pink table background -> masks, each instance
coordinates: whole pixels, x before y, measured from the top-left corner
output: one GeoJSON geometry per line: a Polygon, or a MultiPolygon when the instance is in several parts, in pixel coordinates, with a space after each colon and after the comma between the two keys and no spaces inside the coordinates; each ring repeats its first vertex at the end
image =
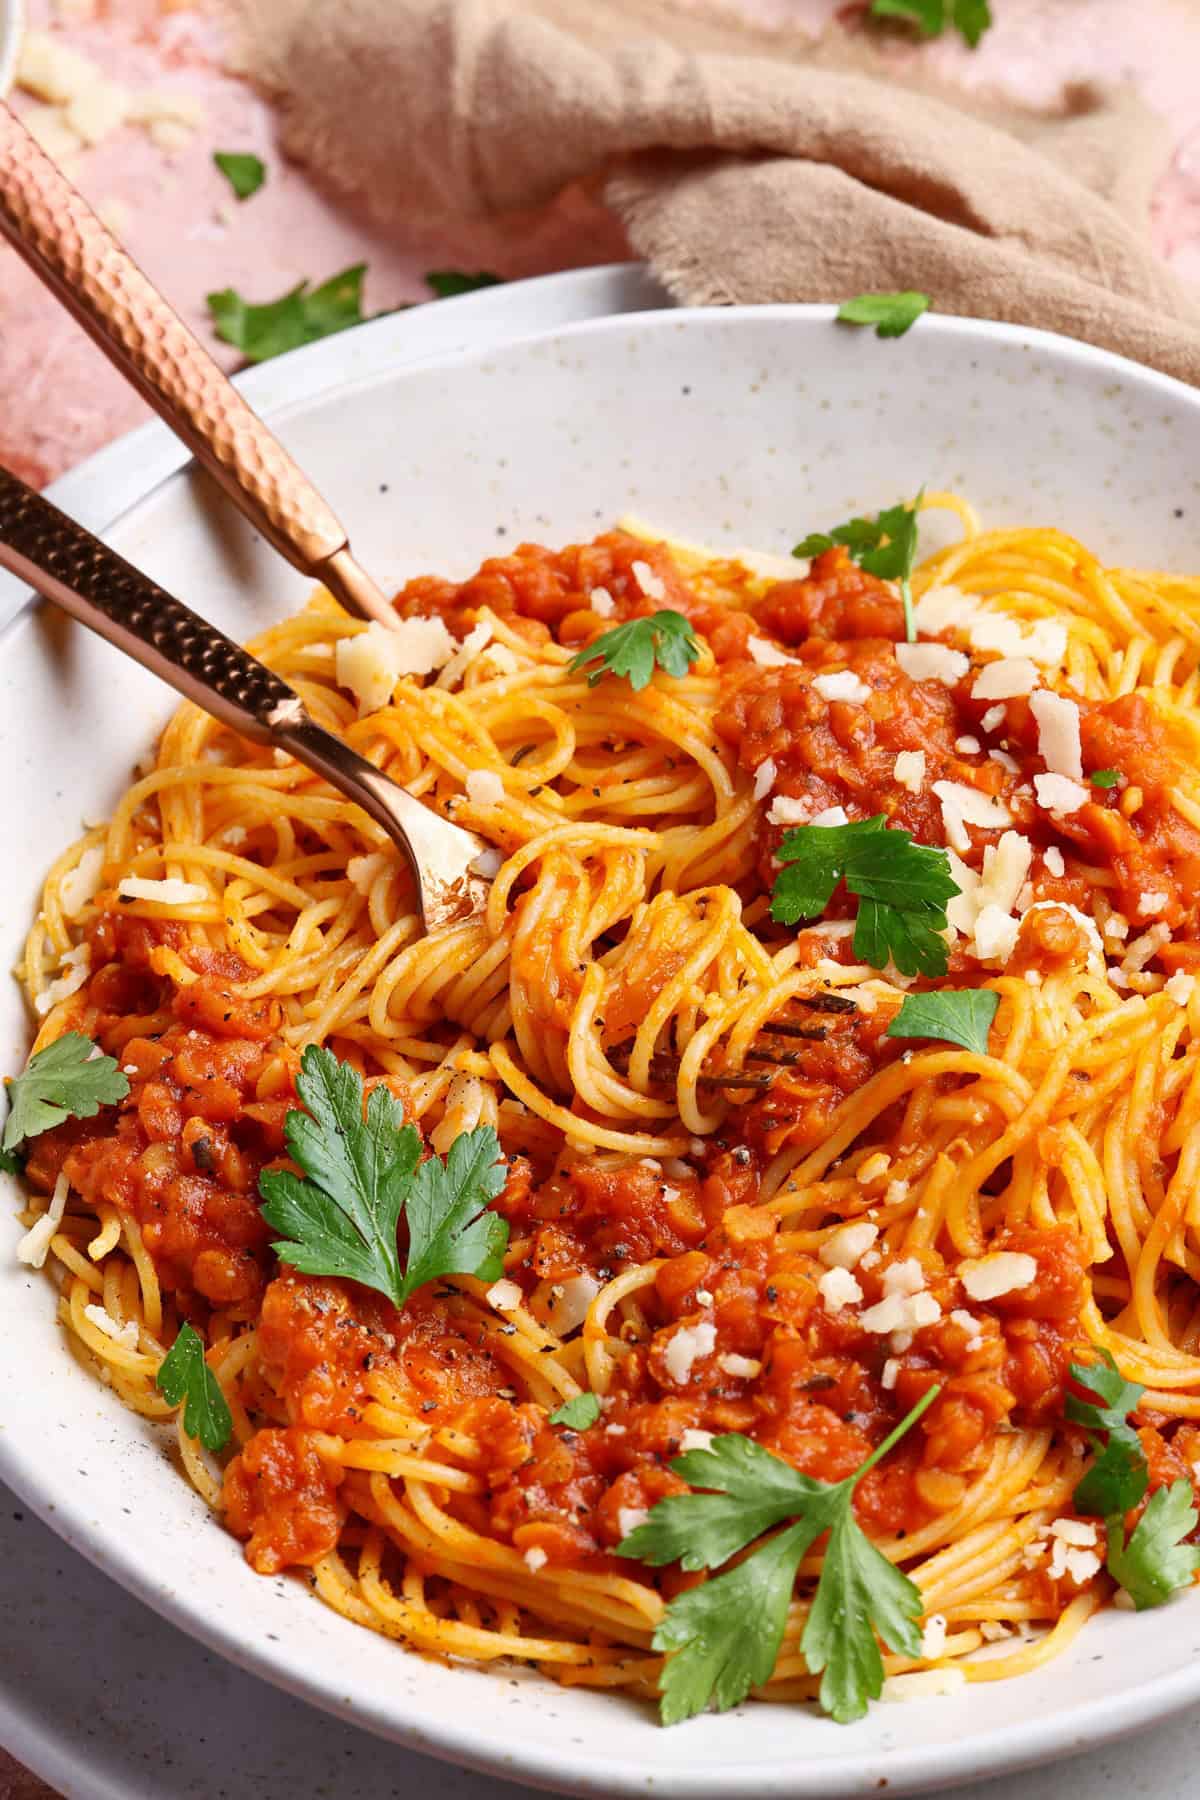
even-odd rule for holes
{"type": "MultiPolygon", "coordinates": [[[[356,261],[367,262],[366,309],[370,313],[429,296],[422,277],[429,268],[490,268],[510,279],[627,256],[621,230],[587,201],[571,196],[543,218],[514,230],[386,239],[344,205],[327,198],[305,171],[289,166],[275,149],[271,111],[247,85],[225,69],[225,44],[218,20],[204,8],[183,9],[173,0],[92,0],[90,19],[81,0],[27,0],[31,25],[52,28],[132,90],[177,88],[200,99],[205,119],[185,147],[168,155],[137,128],[123,129],[79,159],[73,178],[189,323],[211,342],[204,295],[231,285],[253,300],[271,300],[303,278],[319,281],[356,261]],[[268,182],[255,198],[239,207],[210,160],[214,149],[254,151],[268,164],[268,182]]],[[[1051,107],[1079,81],[1130,82],[1164,118],[1170,147],[1155,196],[1152,227],[1158,250],[1184,278],[1200,279],[1200,0],[992,0],[997,22],[975,54],[950,41],[895,52],[900,60],[917,55],[944,76],[1051,107]]],[[[9,251],[0,251],[0,461],[41,485],[148,416],[144,407],[9,251]]],[[[855,14],[837,0],[741,0],[745,13],[762,22],[821,30],[833,17],[855,14]]],[[[0,1800],[46,1800],[49,1791],[0,1752],[0,1800]]],[[[226,367],[236,364],[234,353],[213,344],[226,367]]]]}

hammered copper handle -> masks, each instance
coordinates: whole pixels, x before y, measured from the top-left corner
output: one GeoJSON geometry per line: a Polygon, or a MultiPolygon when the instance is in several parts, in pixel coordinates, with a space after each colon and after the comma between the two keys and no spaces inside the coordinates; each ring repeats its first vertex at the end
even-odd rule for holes
{"type": "Polygon", "coordinates": [[[350,555],[346,532],[333,511],[156,289],[7,107],[0,103],[0,232],[216,479],[261,534],[291,563],[328,587],[353,613],[395,624],[395,615],[382,593],[350,555]]]}

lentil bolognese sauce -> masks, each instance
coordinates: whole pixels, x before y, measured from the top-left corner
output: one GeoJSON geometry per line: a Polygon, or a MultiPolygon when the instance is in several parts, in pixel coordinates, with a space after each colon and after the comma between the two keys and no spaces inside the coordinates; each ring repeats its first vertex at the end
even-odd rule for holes
{"type": "Polygon", "coordinates": [[[378,828],[306,769],[184,706],[109,824],[91,829],[51,870],[22,971],[40,1028],[5,1133],[28,1183],[23,1260],[51,1271],[70,1347],[130,1408],[176,1425],[183,1468],[263,1574],[298,1569],[344,1615],[435,1656],[526,1660],[563,1681],[663,1697],[665,1718],[743,1697],[812,1698],[849,1719],[876,1693],[940,1691],[1037,1667],[1105,1603],[1149,1606],[1193,1580],[1200,1440],[1200,781],[1200,581],[1104,568],[1056,530],[981,531],[963,501],[933,494],[964,534],[912,572],[915,630],[906,637],[907,586],[866,572],[847,528],[808,563],[694,551],[631,527],[557,553],[527,544],[461,583],[419,578],[397,596],[398,632],[350,620],[324,592],[252,646],[332,728],[419,796],[494,844],[487,916],[421,936],[407,875],[378,828]],[[854,1684],[838,1656],[857,1631],[884,1663],[854,1684]],[[752,1564],[766,1627],[757,1645],[739,1643],[752,1564]]]}

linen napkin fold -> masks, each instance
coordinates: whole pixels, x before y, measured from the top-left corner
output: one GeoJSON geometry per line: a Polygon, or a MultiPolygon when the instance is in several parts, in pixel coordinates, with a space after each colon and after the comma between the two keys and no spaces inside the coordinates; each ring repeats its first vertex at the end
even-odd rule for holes
{"type": "Polygon", "coordinates": [[[575,183],[592,182],[623,223],[630,242],[680,301],[696,304],[843,299],[860,291],[920,288],[938,310],[1042,326],[1098,344],[1200,385],[1200,301],[1173,279],[1149,246],[1149,196],[1163,146],[1154,120],[1129,93],[1077,93],[1059,117],[1037,117],[904,77],[842,36],[821,45],[682,10],[657,0],[301,0],[230,0],[240,37],[240,65],[279,98],[285,149],[395,225],[498,217],[539,207],[575,183]]]}

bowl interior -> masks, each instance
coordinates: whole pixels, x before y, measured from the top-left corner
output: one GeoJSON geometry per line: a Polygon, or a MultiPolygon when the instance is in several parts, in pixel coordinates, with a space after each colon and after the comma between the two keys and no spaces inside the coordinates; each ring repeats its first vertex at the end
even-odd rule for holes
{"type": "MultiPolygon", "coordinates": [[[[408,370],[387,365],[284,412],[279,435],[352,527],[356,552],[386,585],[425,569],[457,575],[528,537],[554,543],[590,536],[629,509],[684,538],[786,552],[799,535],[927,488],[960,490],[990,523],[1059,525],[1114,561],[1186,569],[1198,566],[1200,396],[1117,360],[1043,335],[932,318],[896,344],[834,326],[827,308],[765,308],[618,318],[408,370]]],[[[863,1724],[843,1729],[797,1708],[758,1708],[664,1732],[640,1706],[513,1673],[441,1668],[340,1620],[293,1582],[256,1578],[174,1469],[159,1439],[64,1355],[47,1284],[11,1258],[18,1226],[0,1209],[0,1473],[64,1536],[118,1580],[216,1648],[321,1705],[413,1745],[545,1785],[617,1793],[832,1795],[930,1787],[1083,1746],[1155,1716],[1200,1692],[1200,1597],[1148,1617],[1114,1616],[1092,1624],[1069,1653],[1032,1678],[976,1687],[964,1696],[875,1708],[863,1724]]],[[[44,609],[23,613],[0,638],[0,754],[9,775],[0,796],[8,878],[3,954],[13,964],[46,867],[87,821],[104,816],[171,704],[162,687],[97,640],[44,609]]],[[[201,476],[175,475],[120,519],[108,535],[123,553],[235,636],[247,636],[303,599],[308,585],[265,548],[201,476]]],[[[0,991],[0,1067],[19,1067],[29,1032],[15,984],[0,991]]]]}

